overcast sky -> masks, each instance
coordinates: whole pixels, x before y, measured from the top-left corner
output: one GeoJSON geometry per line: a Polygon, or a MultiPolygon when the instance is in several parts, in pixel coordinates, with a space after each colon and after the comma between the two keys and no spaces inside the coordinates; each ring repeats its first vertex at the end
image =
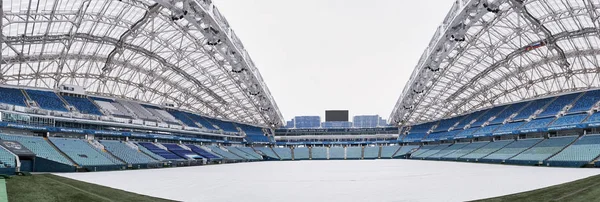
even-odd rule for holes
{"type": "Polygon", "coordinates": [[[429,42],[434,32],[446,15],[454,1],[450,0],[307,0],[300,1],[283,0],[213,0],[241,40],[262,75],[286,120],[299,115],[318,115],[324,118],[324,109],[350,109],[350,116],[377,114],[387,119],[419,58],[429,42]]]}

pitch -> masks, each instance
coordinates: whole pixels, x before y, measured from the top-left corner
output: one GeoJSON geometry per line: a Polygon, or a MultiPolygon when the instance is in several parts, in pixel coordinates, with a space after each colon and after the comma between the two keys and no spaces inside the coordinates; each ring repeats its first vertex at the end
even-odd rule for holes
{"type": "Polygon", "coordinates": [[[581,169],[519,166],[431,161],[399,160],[358,160],[356,161],[307,161],[261,162],[165,169],[110,172],[78,173],[58,174],[62,176],[149,196],[182,201],[268,201],[466,201],[494,197],[537,189],[572,181],[600,174],[600,169],[581,169]]]}

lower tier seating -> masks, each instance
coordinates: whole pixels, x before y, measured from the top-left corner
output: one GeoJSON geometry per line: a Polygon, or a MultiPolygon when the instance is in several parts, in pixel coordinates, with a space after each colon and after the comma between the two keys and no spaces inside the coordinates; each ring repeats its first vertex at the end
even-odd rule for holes
{"type": "Polygon", "coordinates": [[[415,145],[404,145],[406,146],[402,146],[393,156],[393,158],[400,157],[404,156],[410,153],[419,148],[419,146],[415,145]]]}
{"type": "Polygon", "coordinates": [[[251,156],[256,160],[262,160],[263,158],[250,147],[235,147],[235,149],[237,149],[241,151],[246,153],[251,156]]]}
{"type": "Polygon", "coordinates": [[[346,159],[361,159],[362,157],[362,147],[346,147],[346,159]]]}
{"type": "Polygon", "coordinates": [[[497,151],[479,160],[483,162],[498,163],[504,162],[505,160],[517,155],[533,146],[539,142],[543,140],[544,139],[523,139],[521,140],[517,140],[497,151]]]}
{"type": "Polygon", "coordinates": [[[258,153],[269,158],[274,159],[279,159],[279,157],[277,155],[271,148],[267,147],[254,147],[254,150],[258,151],[256,152],[258,153]]]}
{"type": "Polygon", "coordinates": [[[365,147],[364,150],[364,159],[375,159],[379,157],[379,153],[380,147],[378,146],[374,146],[376,147],[365,147]]]}
{"type": "Polygon", "coordinates": [[[16,160],[15,156],[10,153],[3,148],[0,148],[0,168],[12,168],[16,167],[16,160]]]}
{"type": "Polygon", "coordinates": [[[194,152],[201,156],[206,158],[209,160],[220,160],[223,158],[219,156],[210,152],[209,151],[202,148],[196,145],[188,144],[189,145],[185,145],[189,148],[194,152]]]}
{"type": "Polygon", "coordinates": [[[452,145],[445,148],[436,153],[429,156],[425,157],[425,159],[431,159],[438,160],[445,156],[453,153],[466,146],[468,144],[466,143],[454,143],[456,144],[452,144],[452,145]]]}
{"type": "Polygon", "coordinates": [[[513,164],[528,165],[534,165],[541,164],[545,160],[560,151],[575,140],[578,136],[568,136],[564,137],[559,137],[546,139],[527,150],[514,157],[511,158],[505,161],[505,163],[513,164]]]}
{"type": "Polygon", "coordinates": [[[69,160],[52,146],[42,137],[29,136],[11,135],[0,134],[0,139],[5,140],[17,141],[30,150],[38,157],[69,165],[74,164],[69,160]]]}
{"type": "Polygon", "coordinates": [[[165,159],[170,160],[184,160],[184,159],[173,153],[157,146],[152,143],[148,142],[139,142],[138,144],[146,149],[151,153],[153,153],[165,159]]]}
{"type": "Polygon", "coordinates": [[[549,159],[544,163],[545,165],[556,166],[579,167],[583,166],[587,164],[597,158],[600,154],[600,135],[594,134],[596,135],[586,135],[582,137],[574,143],[563,150],[559,153],[549,159]]]}
{"type": "Polygon", "coordinates": [[[205,147],[207,148],[216,154],[221,156],[225,159],[232,160],[244,160],[243,158],[238,156],[234,154],[224,150],[217,146],[212,145],[205,147]]]}
{"type": "Polygon", "coordinates": [[[422,159],[423,159],[430,156],[435,154],[446,148],[450,146],[450,144],[440,144],[442,145],[433,146],[435,147],[428,148],[428,150],[421,153],[420,151],[417,155],[415,151],[415,155],[411,155],[411,158],[422,159]]]}
{"type": "Polygon", "coordinates": [[[202,159],[203,157],[192,151],[179,146],[178,144],[170,143],[162,143],[162,145],[166,147],[169,151],[175,154],[183,159],[202,159]]]}
{"type": "Polygon", "coordinates": [[[344,159],[345,157],[345,148],[343,147],[330,147],[329,150],[329,159],[344,159]]]}
{"type": "Polygon", "coordinates": [[[450,154],[443,157],[440,159],[449,160],[457,160],[458,158],[468,154],[490,143],[491,142],[484,141],[480,141],[482,142],[478,142],[468,143],[463,147],[450,154]]]}
{"type": "Polygon", "coordinates": [[[101,140],[100,143],[104,145],[105,149],[120,159],[124,161],[129,164],[144,164],[153,163],[157,162],[157,161],[136,149],[133,148],[120,141],[106,140],[101,140]]]}
{"type": "Polygon", "coordinates": [[[400,146],[396,145],[392,146],[382,146],[381,149],[381,153],[380,158],[392,158],[395,153],[400,149],[400,146]]]}
{"type": "Polygon", "coordinates": [[[294,156],[294,160],[305,160],[309,159],[309,149],[306,147],[296,147],[298,148],[294,148],[293,152],[294,156]]]}
{"type": "Polygon", "coordinates": [[[311,159],[314,160],[323,160],[328,158],[327,153],[327,147],[312,147],[311,150],[311,159]]]}
{"type": "Polygon", "coordinates": [[[256,157],[249,154],[238,149],[238,147],[229,146],[225,148],[227,149],[226,150],[231,153],[236,155],[244,159],[251,160],[259,160],[261,159],[257,158],[256,157]]]}
{"type": "Polygon", "coordinates": [[[89,143],[84,140],[80,139],[60,138],[48,138],[52,143],[64,153],[68,156],[80,166],[96,166],[115,165],[119,165],[115,161],[108,158],[97,150],[93,148],[89,143]]]}
{"type": "Polygon", "coordinates": [[[487,156],[503,148],[507,145],[515,141],[513,140],[502,140],[500,141],[490,142],[484,146],[473,151],[466,155],[459,157],[458,160],[467,161],[478,161],[478,160],[487,156]]]}
{"type": "Polygon", "coordinates": [[[281,160],[291,160],[292,158],[291,150],[288,148],[282,148],[276,147],[278,148],[272,148],[273,151],[279,156],[281,160]]]}

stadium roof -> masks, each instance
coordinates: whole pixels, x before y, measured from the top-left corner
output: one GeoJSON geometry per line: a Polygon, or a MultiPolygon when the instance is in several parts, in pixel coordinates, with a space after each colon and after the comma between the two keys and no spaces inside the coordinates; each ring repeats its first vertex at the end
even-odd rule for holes
{"type": "Polygon", "coordinates": [[[392,123],[416,123],[454,116],[490,106],[569,91],[600,87],[600,0],[458,0],[454,5],[435,33],[429,45],[420,59],[402,93],[390,117],[392,123]]]}
{"type": "Polygon", "coordinates": [[[283,118],[274,100],[255,66],[239,40],[224,18],[210,0],[33,0],[2,0],[2,21],[0,83],[27,86],[54,88],[63,84],[83,86],[89,93],[108,96],[115,96],[159,104],[169,102],[204,115],[263,125],[283,125],[283,118]]]}

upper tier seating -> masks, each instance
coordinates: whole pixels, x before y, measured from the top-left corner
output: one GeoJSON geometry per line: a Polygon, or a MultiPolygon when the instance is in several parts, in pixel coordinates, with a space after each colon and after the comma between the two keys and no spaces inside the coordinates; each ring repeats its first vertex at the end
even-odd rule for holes
{"type": "Polygon", "coordinates": [[[451,131],[447,131],[435,132],[429,134],[425,139],[436,140],[440,140],[438,139],[444,140],[444,139],[456,136],[458,133],[463,132],[460,130],[455,130],[451,131]]]}
{"type": "Polygon", "coordinates": [[[549,117],[547,118],[535,119],[528,122],[519,128],[521,130],[536,129],[543,128],[549,125],[555,118],[553,117],[549,117]]]}
{"type": "Polygon", "coordinates": [[[597,158],[600,154],[600,135],[586,135],[571,145],[567,147],[562,151],[549,159],[543,163],[552,166],[558,166],[579,167],[583,166],[587,164],[597,158]]]}
{"type": "Polygon", "coordinates": [[[0,87],[0,94],[3,96],[0,96],[0,102],[12,105],[23,106],[27,106],[26,103],[26,99],[21,90],[19,89],[10,88],[6,88],[0,87]]]}
{"type": "Polygon", "coordinates": [[[314,160],[324,160],[328,158],[327,153],[327,147],[312,147],[311,150],[311,159],[314,160]]]}
{"type": "Polygon", "coordinates": [[[121,103],[120,104],[134,114],[137,118],[145,120],[153,121],[157,121],[159,119],[158,118],[154,116],[145,108],[138,103],[132,101],[122,100],[117,100],[117,103],[121,103]]]}
{"type": "Polygon", "coordinates": [[[181,147],[177,144],[167,143],[162,143],[162,145],[168,149],[171,152],[184,159],[202,159],[203,157],[194,152],[181,147]]]}
{"type": "Polygon", "coordinates": [[[210,149],[214,153],[219,155],[226,159],[233,160],[244,160],[244,158],[238,156],[228,151],[226,151],[217,146],[211,145],[210,146],[206,146],[206,148],[210,149]]]}
{"type": "Polygon", "coordinates": [[[429,156],[425,157],[425,159],[432,159],[437,160],[441,159],[446,156],[453,153],[466,146],[469,143],[454,143],[456,144],[452,144],[452,145],[445,148],[436,153],[429,156]]]}
{"type": "Polygon", "coordinates": [[[361,159],[362,157],[362,147],[346,147],[346,159],[361,159]]]}
{"type": "Polygon", "coordinates": [[[543,99],[531,101],[529,103],[525,108],[521,109],[517,116],[516,116],[511,120],[521,120],[529,118],[530,116],[538,110],[544,107],[545,106],[555,98],[546,98],[544,99],[543,99]]]}
{"type": "Polygon", "coordinates": [[[90,97],[93,101],[105,111],[109,113],[114,116],[119,117],[132,118],[133,114],[121,104],[111,99],[95,97],[90,97]]]}
{"type": "MultiPolygon", "coordinates": [[[[465,143],[467,144],[463,147],[459,149],[456,149],[456,151],[445,156],[441,157],[441,159],[452,160],[456,160],[460,157],[464,156],[490,143],[491,142],[484,141],[480,141],[482,142],[465,143]]],[[[456,143],[459,144],[466,144],[464,143],[456,143]]]]}
{"type": "Polygon", "coordinates": [[[459,124],[457,124],[453,130],[462,129],[466,126],[470,124],[474,119],[478,119],[481,115],[485,113],[488,110],[481,110],[469,114],[465,116],[465,118],[460,121],[459,124]]]}
{"type": "Polygon", "coordinates": [[[518,112],[528,104],[528,102],[522,102],[518,103],[510,104],[505,110],[500,113],[489,123],[490,125],[494,124],[498,124],[502,123],[513,114],[518,112]]]}
{"type": "Polygon", "coordinates": [[[494,133],[511,132],[518,129],[519,128],[527,122],[511,122],[500,126],[501,127],[498,127],[494,133]]]}
{"type": "Polygon", "coordinates": [[[406,135],[402,140],[404,142],[411,142],[415,140],[420,140],[424,138],[426,134],[427,133],[410,133],[406,135]]]}
{"type": "Polygon", "coordinates": [[[152,143],[146,142],[140,142],[137,144],[143,147],[144,147],[151,152],[156,154],[168,160],[182,160],[184,159],[175,154],[171,152],[161,148],[157,146],[152,143]]]}
{"type": "Polygon", "coordinates": [[[309,159],[309,149],[306,147],[296,147],[298,148],[294,148],[293,152],[294,158],[294,160],[305,160],[309,159]]]}
{"type": "Polygon", "coordinates": [[[231,146],[227,146],[226,148],[228,151],[229,152],[238,156],[244,159],[251,160],[260,160],[260,158],[258,158],[245,152],[238,149],[238,147],[231,146]]]}
{"type": "Polygon", "coordinates": [[[480,148],[473,151],[466,155],[459,157],[458,160],[473,161],[478,161],[478,160],[487,156],[497,151],[514,142],[514,140],[501,140],[499,141],[491,142],[480,148]]]}
{"type": "Polygon", "coordinates": [[[15,156],[10,153],[3,148],[0,148],[0,168],[12,168],[16,167],[16,160],[15,156]]]}
{"type": "Polygon", "coordinates": [[[282,148],[276,147],[271,149],[279,156],[281,160],[291,160],[292,158],[292,156],[290,148],[282,148]]]}
{"type": "Polygon", "coordinates": [[[94,147],[84,140],[79,139],[61,138],[49,138],[50,141],[58,148],[68,156],[79,165],[84,166],[93,166],[116,165],[120,165],[117,163],[115,161],[100,153],[101,152],[91,147],[94,147]]]}
{"type": "Polygon", "coordinates": [[[400,157],[408,154],[418,148],[420,147],[416,145],[405,145],[400,148],[393,157],[400,157]]]}
{"type": "Polygon", "coordinates": [[[569,114],[571,115],[566,115],[556,119],[550,126],[554,127],[559,126],[563,126],[581,123],[588,115],[589,114],[569,114]]]}
{"type": "Polygon", "coordinates": [[[257,160],[261,160],[263,159],[262,156],[257,153],[250,147],[234,147],[234,148],[246,153],[253,157],[255,157],[253,158],[257,160]]]}
{"type": "Polygon", "coordinates": [[[569,94],[560,96],[558,97],[550,104],[544,109],[544,111],[537,115],[537,117],[541,117],[554,116],[560,111],[567,105],[573,103],[573,102],[577,97],[581,95],[581,93],[572,93],[574,94],[569,94]]]}
{"type": "Polygon", "coordinates": [[[415,152],[412,156],[411,154],[411,158],[422,159],[423,159],[430,156],[435,154],[446,148],[450,146],[450,144],[443,144],[433,147],[428,149],[428,150],[421,153],[419,153],[415,152]]]}
{"type": "Polygon", "coordinates": [[[246,134],[246,140],[250,142],[270,142],[269,139],[269,137],[265,136],[265,135],[261,128],[244,124],[237,124],[246,134]]]}
{"type": "Polygon", "coordinates": [[[498,107],[494,107],[489,109],[474,122],[469,126],[472,128],[481,126],[491,118],[497,115],[507,107],[508,106],[500,106],[498,107]]]}
{"type": "Polygon", "coordinates": [[[196,145],[188,144],[186,146],[191,149],[191,150],[199,155],[208,159],[209,160],[220,160],[223,158],[219,156],[210,152],[209,151],[202,148],[196,145]]]}
{"type": "Polygon", "coordinates": [[[254,149],[260,153],[261,153],[266,156],[273,159],[279,159],[279,158],[271,148],[267,147],[254,147],[254,149]]]}
{"type": "Polygon", "coordinates": [[[333,146],[329,148],[329,159],[344,159],[345,157],[345,148],[343,147],[337,147],[333,146]]]}
{"type": "Polygon", "coordinates": [[[502,125],[488,125],[484,127],[482,127],[478,130],[473,133],[472,135],[477,137],[479,136],[483,136],[492,134],[495,130],[499,128],[502,125]]]}
{"type": "Polygon", "coordinates": [[[364,159],[375,159],[379,157],[379,152],[380,148],[379,146],[376,146],[372,147],[364,147],[364,159]]]}
{"type": "Polygon", "coordinates": [[[106,140],[101,140],[100,143],[105,146],[103,147],[108,151],[117,157],[129,164],[144,164],[153,163],[157,162],[157,161],[139,151],[139,150],[133,148],[120,141],[106,140]]]}
{"type": "Polygon", "coordinates": [[[51,145],[42,137],[28,136],[12,135],[0,134],[0,139],[5,140],[17,141],[34,153],[37,155],[35,156],[42,158],[69,165],[73,165],[73,163],[64,156],[51,145]]]}
{"type": "Polygon", "coordinates": [[[478,130],[481,128],[478,127],[476,128],[469,128],[465,130],[462,130],[455,135],[454,137],[457,138],[463,138],[471,136],[478,130]]]}
{"type": "Polygon", "coordinates": [[[505,162],[510,164],[533,165],[539,164],[553,155],[560,151],[575,140],[578,136],[567,136],[565,137],[559,137],[546,139],[527,150],[523,152],[518,155],[507,160],[505,162]]]}
{"type": "Polygon", "coordinates": [[[447,131],[458,122],[464,118],[466,118],[463,116],[459,116],[455,117],[448,119],[441,120],[438,125],[435,129],[434,132],[447,131]]]}
{"type": "Polygon", "coordinates": [[[70,105],[74,106],[79,112],[84,114],[103,115],[96,105],[91,102],[87,97],[77,97],[73,96],[63,95],[64,100],[70,105]]]}
{"type": "Polygon", "coordinates": [[[187,113],[175,110],[169,110],[169,113],[179,120],[184,124],[191,127],[198,127],[195,123],[190,117],[186,115],[187,113]]]}
{"type": "Polygon", "coordinates": [[[177,119],[167,112],[159,107],[155,106],[142,104],[141,106],[142,106],[154,117],[164,122],[171,124],[178,124],[177,119]]]}
{"type": "Polygon", "coordinates": [[[68,112],[68,111],[63,102],[57,95],[56,93],[49,91],[27,90],[25,90],[29,97],[30,98],[36,102],[39,106],[41,108],[49,110],[68,112]]]}
{"type": "Polygon", "coordinates": [[[486,162],[499,163],[504,161],[505,160],[517,155],[533,146],[539,142],[543,140],[544,139],[521,139],[523,140],[518,140],[487,156],[481,159],[479,159],[479,161],[486,162]]]}
{"type": "Polygon", "coordinates": [[[396,145],[392,146],[382,146],[381,149],[381,153],[380,158],[392,158],[395,153],[400,149],[400,146],[396,145]]]}
{"type": "Polygon", "coordinates": [[[593,105],[600,101],[600,90],[593,90],[595,91],[591,91],[585,92],[583,96],[582,96],[576,101],[568,112],[569,113],[576,113],[585,112],[591,109],[593,105]]]}
{"type": "Polygon", "coordinates": [[[585,123],[596,123],[600,122],[600,112],[596,112],[594,113],[587,118],[584,122],[585,123]]]}
{"type": "Polygon", "coordinates": [[[216,119],[209,118],[207,117],[202,117],[205,119],[209,122],[210,122],[216,125],[221,129],[223,130],[223,131],[236,133],[239,132],[233,123],[216,119]]]}
{"type": "MultiPolygon", "coordinates": [[[[199,124],[204,128],[208,130],[217,130],[217,128],[215,128],[211,122],[207,121],[205,118],[195,114],[186,112],[182,112],[195,122],[199,124]]],[[[196,127],[195,125],[194,127],[196,127]]]]}

